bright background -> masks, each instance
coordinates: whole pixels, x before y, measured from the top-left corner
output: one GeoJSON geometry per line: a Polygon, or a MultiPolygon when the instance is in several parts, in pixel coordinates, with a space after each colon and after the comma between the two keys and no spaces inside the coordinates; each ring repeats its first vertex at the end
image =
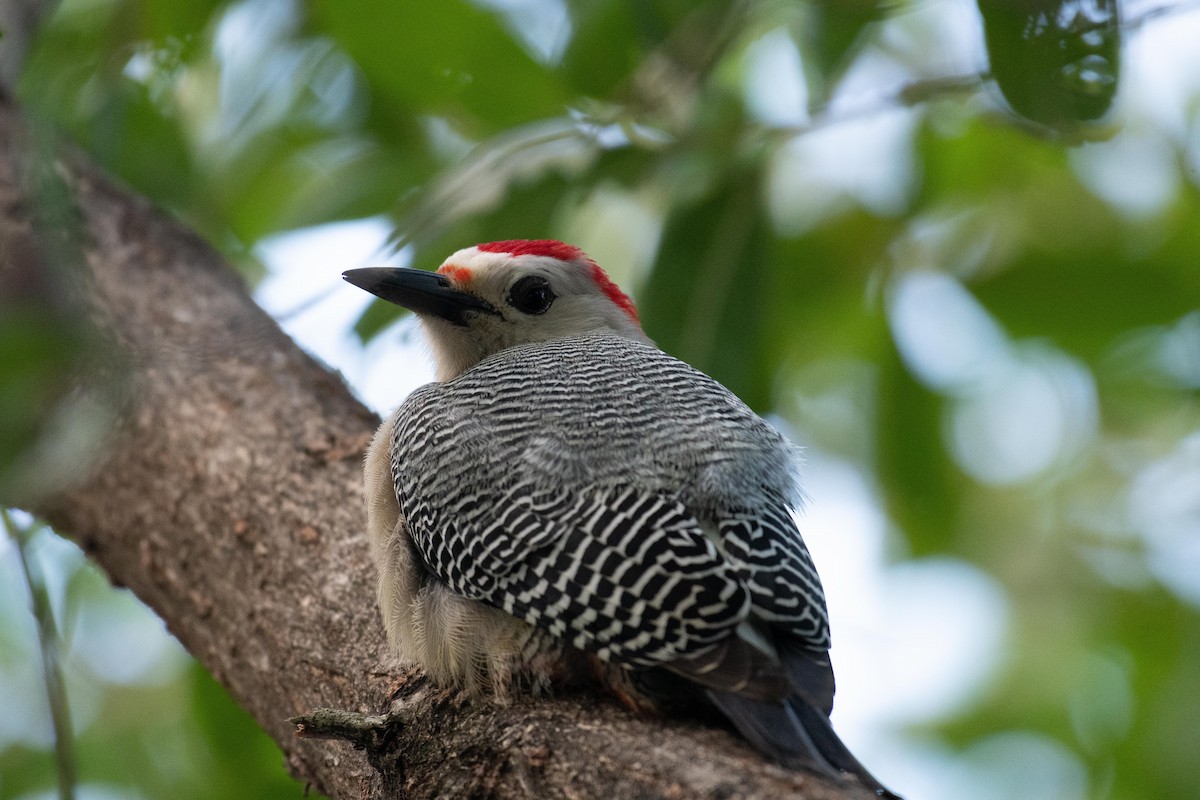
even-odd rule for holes
{"type": "MultiPolygon", "coordinates": [[[[986,48],[979,8],[958,0],[893,3],[460,0],[416,7],[387,2],[66,0],[50,21],[21,83],[23,103],[64,130],[123,180],[182,217],[242,268],[262,305],[308,350],[341,373],[366,403],[383,414],[432,376],[416,324],[339,280],[341,270],[388,263],[432,267],[458,247],[497,238],[560,238],[580,245],[636,296],[649,334],[670,351],[722,380],[805,448],[807,505],[799,520],[827,587],[839,684],[834,726],[878,777],[908,798],[1182,798],[1200,786],[1200,157],[1200,14],[1196,3],[1125,2],[1117,102],[1101,124],[1044,129],[1008,115],[998,86],[977,80],[990,63],[1027,63],[1019,42],[986,48]]],[[[303,788],[282,774],[279,754],[132,595],[112,589],[71,543],[39,530],[23,549],[44,573],[60,631],[83,797],[299,797],[303,788]]],[[[53,794],[52,732],[18,547],[0,537],[0,800],[53,794]]],[[[1034,77],[1024,89],[1056,98],[1055,77],[1034,77]]],[[[1060,2],[1069,12],[1107,4],[1060,2]]]]}

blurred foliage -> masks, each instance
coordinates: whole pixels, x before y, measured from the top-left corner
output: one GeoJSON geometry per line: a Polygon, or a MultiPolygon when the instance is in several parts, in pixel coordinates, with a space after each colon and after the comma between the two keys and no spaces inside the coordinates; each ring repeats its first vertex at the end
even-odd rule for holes
{"type": "Polygon", "coordinates": [[[13,137],[13,146],[23,151],[13,161],[20,166],[17,178],[25,187],[29,200],[15,211],[22,216],[19,223],[9,220],[9,238],[0,243],[0,412],[0,498],[32,498],[48,474],[60,474],[69,466],[48,455],[38,444],[78,426],[66,421],[71,409],[66,401],[75,375],[86,366],[85,354],[96,337],[84,312],[76,278],[83,261],[76,231],[76,220],[65,186],[50,157],[57,139],[53,132],[34,124],[30,136],[13,137]]]}
{"type": "Polygon", "coordinates": [[[1095,120],[1107,113],[1117,92],[1120,67],[1121,32],[1119,0],[977,0],[982,15],[993,77],[1011,106],[1032,121],[1055,127],[1072,127],[1077,123],[1095,120]]]}
{"type": "MultiPolygon", "coordinates": [[[[1194,82],[1158,98],[1167,112],[1112,96],[1136,66],[1119,48],[1151,29],[1115,28],[1116,2],[979,2],[983,17],[964,20],[956,4],[750,0],[467,0],[425,5],[362,0],[179,2],[172,0],[65,0],[32,53],[19,93],[27,108],[64,129],[112,172],[190,222],[255,278],[254,246],[265,234],[331,220],[384,215],[415,265],[431,267],[457,248],[488,239],[559,237],[578,243],[636,294],[649,333],[666,348],[726,382],[760,411],[778,411],[802,443],[852,463],[872,488],[890,525],[894,558],[954,557],[999,580],[1011,609],[1005,652],[982,688],[952,713],[920,721],[912,736],[941,744],[967,763],[1008,752],[1010,774],[1027,772],[1006,735],[1025,731],[1053,742],[1085,771],[1084,797],[1126,799],[1187,797],[1200,779],[1188,732],[1200,714],[1200,569],[1194,543],[1200,536],[1200,196],[1196,171],[1200,99],[1194,82]],[[1060,10],[1044,40],[998,15],[1060,10]],[[1109,72],[1064,85],[1063,70],[1097,55],[1109,72]],[[965,58],[946,43],[968,41],[980,25],[986,38],[965,58]],[[970,93],[987,71],[1000,83],[970,93]],[[1069,11],[1105,16],[1082,24],[1069,11]]],[[[168,784],[146,744],[185,717],[199,730],[213,712],[211,684],[187,672],[205,690],[118,736],[86,727],[79,739],[83,773],[122,783],[145,775],[147,797],[168,784]]],[[[6,408],[35,406],[42,390],[21,369],[70,356],[48,339],[42,356],[19,344],[0,349],[6,408]]],[[[0,750],[0,798],[31,792],[50,767],[47,753],[22,746],[0,750]]],[[[247,735],[222,719],[188,781],[232,792],[221,771],[251,772],[219,740],[247,735]]],[[[375,304],[356,327],[364,340],[378,334],[400,312],[375,304]]],[[[6,443],[32,440],[30,423],[2,414],[6,443]]],[[[133,687],[101,694],[118,719],[133,687]]],[[[200,791],[172,773],[173,797],[200,791]]],[[[17,323],[0,327],[0,343],[23,335],[17,323]]]]}
{"type": "MultiPolygon", "coordinates": [[[[286,775],[278,747],[200,666],[191,660],[128,590],[116,590],[77,548],[43,529],[29,538],[25,554],[45,573],[56,624],[62,635],[62,667],[74,722],[78,797],[169,798],[298,798],[305,788],[286,775]]],[[[0,799],[48,796],[54,792],[56,777],[50,729],[36,636],[27,611],[30,601],[14,547],[0,534],[0,699],[7,713],[0,723],[0,799]]]]}

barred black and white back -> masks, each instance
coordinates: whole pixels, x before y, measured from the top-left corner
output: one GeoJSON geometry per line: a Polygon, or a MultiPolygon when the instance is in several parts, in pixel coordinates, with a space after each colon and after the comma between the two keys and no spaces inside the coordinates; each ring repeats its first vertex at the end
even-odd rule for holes
{"type": "Polygon", "coordinates": [[[662,666],[704,655],[748,620],[762,620],[817,652],[829,648],[827,614],[819,580],[787,507],[798,499],[792,451],[781,436],[717,382],[651,346],[609,334],[595,334],[506,349],[445,384],[430,384],[414,393],[396,413],[391,448],[396,495],[416,549],[432,573],[459,594],[492,605],[604,659],[641,667],[662,666]]]}

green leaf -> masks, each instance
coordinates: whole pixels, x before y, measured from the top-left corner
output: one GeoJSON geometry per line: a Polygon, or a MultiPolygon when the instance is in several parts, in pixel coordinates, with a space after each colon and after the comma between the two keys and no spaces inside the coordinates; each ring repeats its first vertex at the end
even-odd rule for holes
{"type": "Polygon", "coordinates": [[[818,87],[813,105],[828,99],[838,82],[866,41],[874,25],[887,16],[886,3],[879,0],[816,0],[810,3],[810,22],[801,32],[801,49],[818,87]]]}
{"type": "Polygon", "coordinates": [[[698,2],[691,0],[648,0],[630,3],[625,0],[571,0],[570,5],[575,32],[563,57],[559,72],[574,90],[591,97],[622,102],[634,94],[633,76],[651,55],[669,60],[702,78],[711,70],[723,46],[737,31],[737,22],[746,9],[744,5],[716,1],[698,2]]]}
{"type": "Polygon", "coordinates": [[[369,142],[344,138],[321,139],[307,146],[297,142],[266,143],[272,150],[256,155],[241,174],[234,168],[229,169],[229,182],[224,187],[229,228],[243,241],[253,242],[273,232],[315,225],[334,220],[366,217],[389,212],[394,206],[397,195],[413,186],[421,177],[414,175],[413,163],[394,151],[385,151],[369,142]]]}
{"type": "Polygon", "coordinates": [[[1118,0],[1022,0],[977,0],[983,23],[992,76],[1014,111],[1031,120],[1054,127],[1067,128],[1102,117],[1109,110],[1119,85],[1121,34],[1118,0]]]}
{"type": "Polygon", "coordinates": [[[356,60],[381,103],[400,107],[409,115],[438,115],[453,119],[469,136],[482,137],[531,120],[561,115],[571,98],[551,70],[536,61],[516,43],[495,15],[463,0],[446,0],[436,3],[401,3],[361,0],[319,0],[310,8],[315,20],[356,60]]]}
{"type": "Polygon", "coordinates": [[[234,798],[291,800],[306,789],[283,769],[282,754],[277,746],[258,725],[200,665],[196,663],[190,673],[194,695],[194,709],[198,724],[219,771],[212,775],[208,796],[234,798]]]}
{"type": "Polygon", "coordinates": [[[918,384],[907,370],[890,339],[887,348],[880,354],[875,425],[877,448],[876,468],[888,515],[901,529],[914,557],[961,551],[959,517],[966,481],[945,451],[943,433],[944,400],[918,384]]]}
{"type": "Polygon", "coordinates": [[[184,3],[173,0],[142,0],[137,3],[124,3],[128,14],[137,20],[137,35],[144,39],[161,40],[172,38],[190,41],[205,28],[216,14],[229,4],[224,0],[190,0],[184,3]]]}
{"type": "Polygon", "coordinates": [[[0,485],[5,484],[8,471],[37,440],[58,402],[68,390],[70,377],[80,352],[80,344],[70,326],[49,324],[45,309],[27,310],[24,314],[10,307],[0,309],[0,485]]]}
{"type": "Polygon", "coordinates": [[[111,92],[106,94],[106,102],[85,119],[72,126],[72,132],[105,167],[120,175],[138,191],[156,197],[163,205],[178,206],[193,203],[197,176],[190,148],[187,144],[178,119],[165,115],[151,100],[144,86],[119,78],[111,92]]]}
{"type": "Polygon", "coordinates": [[[651,278],[639,298],[647,333],[664,349],[722,382],[752,407],[764,412],[770,405],[772,365],[762,358],[767,279],[763,266],[768,252],[769,231],[760,202],[761,176],[755,171],[734,169],[700,201],[675,207],[667,220],[651,278]]]}
{"type": "Polygon", "coordinates": [[[653,46],[654,41],[643,38],[637,17],[652,14],[652,3],[630,3],[623,0],[601,0],[581,2],[574,0],[570,4],[575,31],[563,56],[559,70],[563,77],[576,92],[596,98],[610,98],[629,78],[642,61],[647,48],[653,46]]]}
{"type": "Polygon", "coordinates": [[[1152,233],[1122,218],[1081,189],[1054,191],[1048,200],[1052,208],[1038,200],[1026,209],[1028,233],[1006,267],[974,280],[972,290],[1015,337],[1040,336],[1094,362],[1131,331],[1144,327],[1168,324],[1197,308],[1200,291],[1200,274],[1195,253],[1200,252],[1200,191],[1187,186],[1171,208],[1154,220],[1152,233]]]}

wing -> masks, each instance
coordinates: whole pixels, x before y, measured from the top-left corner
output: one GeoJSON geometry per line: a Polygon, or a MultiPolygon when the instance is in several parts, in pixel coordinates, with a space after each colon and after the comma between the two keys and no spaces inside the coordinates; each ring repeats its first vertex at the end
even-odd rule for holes
{"type": "MultiPolygon", "coordinates": [[[[716,692],[715,698],[728,693],[747,700],[778,701],[796,693],[828,715],[833,707],[834,679],[828,656],[829,638],[828,618],[820,581],[785,501],[778,497],[760,508],[721,513],[717,528],[723,554],[749,593],[751,604],[750,615],[733,636],[699,657],[669,665],[670,669],[716,692]]],[[[729,700],[723,708],[731,716],[739,700],[729,700]]]]}
{"type": "MultiPolygon", "coordinates": [[[[719,384],[654,348],[614,336],[588,336],[503,351],[450,382],[418,389],[397,413],[392,449],[396,493],[416,547],[432,572],[459,593],[489,603],[606,658],[647,667],[696,656],[724,638],[749,615],[751,590],[770,591],[771,569],[740,553],[732,561],[717,547],[717,524],[735,497],[755,507],[769,486],[781,497],[791,490],[790,453],[781,437],[719,384]]],[[[724,538],[736,546],[754,539],[756,529],[731,528],[724,538]]],[[[791,610],[766,605],[767,614],[782,618],[791,610]]]]}
{"type": "Polygon", "coordinates": [[[449,498],[450,504],[424,502],[405,492],[401,498],[413,541],[433,573],[462,595],[493,605],[607,660],[647,667],[673,661],[708,648],[725,637],[749,612],[749,596],[732,569],[687,510],[676,499],[626,486],[596,486],[573,492],[542,490],[517,482],[504,488],[488,486],[463,505],[461,497],[449,498]]]}
{"type": "Polygon", "coordinates": [[[830,643],[828,613],[821,583],[812,559],[784,501],[777,497],[759,507],[726,512],[719,521],[719,534],[724,552],[743,577],[752,598],[753,616],[770,623],[772,628],[796,638],[805,648],[821,652],[828,650],[830,643]]]}
{"type": "MultiPolygon", "coordinates": [[[[736,573],[685,506],[671,494],[612,480],[590,483],[547,480],[543,453],[547,439],[545,429],[514,434],[507,405],[497,411],[473,400],[465,404],[450,403],[441,387],[431,386],[415,392],[396,414],[392,444],[392,465],[396,494],[414,545],[431,572],[460,594],[492,605],[608,660],[649,667],[701,652],[729,634],[749,613],[749,596],[736,573]]],[[[570,445],[562,436],[554,436],[560,450],[570,445]]]]}

